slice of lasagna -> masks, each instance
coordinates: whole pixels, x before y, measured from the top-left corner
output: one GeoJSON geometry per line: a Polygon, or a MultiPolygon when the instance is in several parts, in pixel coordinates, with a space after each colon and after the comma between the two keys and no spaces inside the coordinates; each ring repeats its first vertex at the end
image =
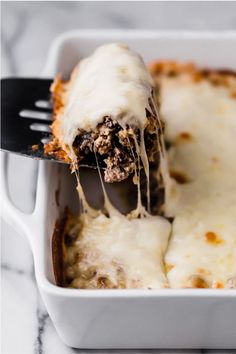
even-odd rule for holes
{"type": "Polygon", "coordinates": [[[160,137],[162,133],[162,128],[155,105],[154,94],[154,82],[141,57],[129,49],[126,45],[114,43],[101,46],[89,57],[81,61],[73,71],[69,81],[64,82],[58,77],[54,82],[51,89],[54,103],[54,121],[52,125],[53,141],[45,146],[45,153],[53,154],[72,163],[74,170],[81,164],[90,164],[95,162],[94,154],[96,154],[99,165],[105,167],[105,182],[117,182],[125,179],[130,175],[134,174],[135,170],[138,166],[142,166],[149,181],[149,162],[157,166],[159,162],[159,153],[162,143],[160,137]]]}
{"type": "Polygon", "coordinates": [[[195,287],[206,288],[236,288],[236,74],[228,72],[199,71],[192,65],[181,65],[176,63],[158,62],[151,67],[160,91],[161,115],[166,125],[166,138],[170,147],[168,152],[171,176],[177,180],[167,201],[166,210],[174,219],[171,238],[165,258],[168,279],[171,288],[195,287]]]}

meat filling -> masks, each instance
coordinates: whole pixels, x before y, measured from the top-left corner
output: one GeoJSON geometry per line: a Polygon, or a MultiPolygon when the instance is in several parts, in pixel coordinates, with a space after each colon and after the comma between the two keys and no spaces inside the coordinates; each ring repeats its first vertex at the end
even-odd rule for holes
{"type": "MultiPolygon", "coordinates": [[[[133,174],[138,163],[138,155],[135,143],[140,144],[140,131],[136,128],[127,127],[125,130],[115,121],[109,117],[105,117],[103,123],[99,124],[95,130],[89,131],[78,130],[78,133],[73,144],[73,148],[78,160],[78,164],[96,164],[95,155],[96,154],[99,164],[105,169],[104,174],[105,181],[109,183],[115,182],[119,182],[125,179],[130,175],[133,174]]],[[[144,133],[145,146],[148,158],[151,163],[157,163],[158,155],[157,126],[157,121],[155,117],[149,114],[147,126],[144,133]]],[[[61,158],[66,159],[66,157],[62,150],[60,149],[56,139],[55,139],[44,147],[46,154],[53,154],[61,158]]]]}

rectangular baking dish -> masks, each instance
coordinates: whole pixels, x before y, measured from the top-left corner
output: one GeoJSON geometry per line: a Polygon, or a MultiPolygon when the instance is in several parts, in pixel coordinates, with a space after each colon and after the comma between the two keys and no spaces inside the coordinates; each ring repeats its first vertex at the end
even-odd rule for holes
{"type": "MultiPolygon", "coordinates": [[[[65,205],[69,205],[74,211],[79,203],[75,191],[75,178],[71,175],[66,166],[40,161],[39,166],[35,210],[31,215],[20,212],[10,201],[6,182],[7,156],[4,160],[2,184],[3,212],[5,218],[19,231],[27,236],[33,252],[36,277],[39,289],[47,309],[59,335],[67,345],[77,348],[212,348],[232,349],[236,347],[236,290],[186,289],[175,290],[171,289],[153,290],[85,290],[65,289],[56,286],[53,273],[51,251],[51,239],[56,221],[65,205]],[[56,195],[60,185],[60,205],[58,206],[56,195]]],[[[172,59],[196,62],[199,66],[236,69],[235,51],[236,45],[236,32],[213,33],[207,32],[175,32],[103,30],[104,31],[72,31],[64,34],[54,41],[42,76],[51,77],[60,72],[66,78],[78,60],[91,53],[97,46],[107,42],[118,41],[126,42],[135,50],[139,51],[147,62],[158,59],[172,59]]],[[[87,179],[92,194],[97,187],[87,179]]]]}

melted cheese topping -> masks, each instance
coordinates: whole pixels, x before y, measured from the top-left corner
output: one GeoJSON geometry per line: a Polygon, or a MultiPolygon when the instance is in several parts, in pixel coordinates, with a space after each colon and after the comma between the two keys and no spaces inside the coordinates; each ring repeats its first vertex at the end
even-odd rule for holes
{"type": "Polygon", "coordinates": [[[176,79],[163,78],[161,82],[161,114],[166,124],[166,137],[173,145],[169,152],[170,169],[188,183],[184,184],[172,183],[172,191],[166,206],[167,214],[175,216],[171,239],[165,259],[169,271],[167,275],[171,288],[190,287],[236,287],[236,234],[236,101],[226,87],[214,86],[205,80],[193,83],[190,77],[183,75],[176,79]]]}
{"type": "Polygon", "coordinates": [[[59,128],[58,137],[62,146],[73,160],[74,156],[72,150],[72,145],[77,134],[78,129],[82,129],[86,131],[92,130],[108,116],[119,122],[121,126],[125,128],[126,124],[143,129],[145,128],[147,122],[146,109],[150,110],[149,101],[152,97],[153,81],[141,57],[129,49],[127,45],[114,43],[103,45],[97,49],[94,54],[80,62],[73,72],[65,94],[65,105],[63,110],[57,119],[57,123],[59,128]]]}
{"type": "MultiPolygon", "coordinates": [[[[168,283],[165,274],[163,266],[163,257],[166,250],[170,231],[170,223],[163,218],[159,217],[149,217],[142,219],[130,219],[118,213],[108,217],[99,212],[95,218],[85,214],[83,221],[83,226],[79,233],[75,246],[71,250],[71,252],[82,252],[83,256],[79,263],[79,271],[82,275],[92,268],[96,269],[96,275],[87,286],[97,287],[97,279],[105,277],[115,287],[138,288],[159,288],[166,287],[168,283]]],[[[72,285],[77,286],[76,278],[72,285]]]]}

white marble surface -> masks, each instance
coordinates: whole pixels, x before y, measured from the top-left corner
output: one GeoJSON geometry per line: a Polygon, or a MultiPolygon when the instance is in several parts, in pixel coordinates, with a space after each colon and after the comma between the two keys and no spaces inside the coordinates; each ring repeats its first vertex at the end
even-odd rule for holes
{"type": "MultiPolygon", "coordinates": [[[[51,42],[57,35],[66,30],[78,28],[148,28],[171,29],[196,29],[200,30],[209,29],[217,30],[236,29],[236,4],[224,2],[198,3],[110,2],[89,3],[81,2],[3,2],[2,7],[2,76],[15,75],[37,75],[43,67],[45,58],[51,42]]],[[[71,349],[65,346],[58,337],[56,332],[39,296],[35,282],[31,252],[25,239],[20,236],[8,225],[2,222],[2,249],[1,253],[2,273],[2,354],[63,354],[80,352],[84,353],[89,351],[71,349]]],[[[34,204],[36,173],[36,162],[13,156],[10,156],[9,175],[10,191],[12,198],[17,206],[27,212],[31,211],[34,204]]],[[[134,353],[193,353],[208,352],[220,354],[227,351],[193,350],[147,350],[139,351],[135,350],[134,353]]],[[[101,353],[107,353],[111,351],[97,351],[101,353]]]]}

